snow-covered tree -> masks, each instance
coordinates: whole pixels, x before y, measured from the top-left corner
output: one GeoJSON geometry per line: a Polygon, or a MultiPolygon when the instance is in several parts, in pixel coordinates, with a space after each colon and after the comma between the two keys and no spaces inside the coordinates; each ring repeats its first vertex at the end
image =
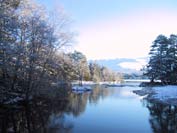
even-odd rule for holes
{"type": "MultiPolygon", "coordinates": [[[[64,72],[65,66],[63,70],[62,68],[68,63],[57,60],[59,50],[64,46],[70,44],[72,39],[72,34],[67,30],[65,26],[67,20],[64,16],[57,20],[59,25],[53,25],[50,20],[50,17],[42,7],[33,1],[29,0],[1,0],[0,3],[0,66],[0,76],[2,84],[0,86],[1,92],[6,94],[24,97],[28,99],[32,93],[34,93],[42,88],[50,86],[52,82],[59,80],[59,77],[64,77],[64,72]]],[[[63,13],[61,11],[59,15],[63,13]]]]}
{"type": "Polygon", "coordinates": [[[177,41],[177,36],[175,35],[171,35],[168,39],[167,37],[163,35],[159,35],[154,41],[149,54],[150,57],[149,62],[146,68],[145,67],[146,71],[144,74],[150,78],[152,83],[155,79],[160,80],[164,83],[176,83],[177,79],[177,74],[176,70],[177,66],[177,53],[176,55],[177,47],[176,45],[177,41]]]}
{"type": "Polygon", "coordinates": [[[72,60],[73,65],[74,63],[74,68],[76,75],[76,80],[79,80],[80,81],[80,85],[82,85],[83,78],[85,80],[89,80],[89,70],[87,62],[86,56],[80,52],[76,51],[73,51],[75,52],[69,54],[69,55],[72,60]]]}
{"type": "Polygon", "coordinates": [[[121,75],[111,70],[104,66],[101,66],[95,62],[90,62],[89,67],[90,72],[90,76],[91,80],[96,82],[105,81],[120,81],[122,79],[121,75]]]}

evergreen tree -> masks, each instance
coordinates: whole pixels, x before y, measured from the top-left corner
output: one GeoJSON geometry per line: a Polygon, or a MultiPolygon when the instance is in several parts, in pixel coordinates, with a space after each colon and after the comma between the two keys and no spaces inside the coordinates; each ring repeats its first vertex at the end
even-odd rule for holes
{"type": "Polygon", "coordinates": [[[177,36],[175,35],[171,35],[170,38],[167,38],[167,37],[163,35],[159,35],[154,41],[149,54],[150,58],[148,64],[145,69],[147,71],[143,74],[147,76],[151,79],[151,83],[152,82],[155,80],[161,80],[162,83],[169,84],[173,84],[177,82],[177,44],[177,36]]]}

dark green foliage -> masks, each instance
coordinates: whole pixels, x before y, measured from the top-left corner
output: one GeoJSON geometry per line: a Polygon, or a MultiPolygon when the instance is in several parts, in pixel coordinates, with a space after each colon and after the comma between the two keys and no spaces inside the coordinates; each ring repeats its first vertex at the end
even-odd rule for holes
{"type": "Polygon", "coordinates": [[[153,45],[151,47],[150,54],[149,52],[150,58],[148,64],[145,69],[146,72],[143,74],[150,78],[151,82],[154,82],[154,80],[162,80],[160,81],[164,84],[176,84],[177,82],[177,36],[175,35],[170,35],[170,36],[168,39],[167,37],[163,35],[159,35],[155,40],[153,43],[153,45]]]}

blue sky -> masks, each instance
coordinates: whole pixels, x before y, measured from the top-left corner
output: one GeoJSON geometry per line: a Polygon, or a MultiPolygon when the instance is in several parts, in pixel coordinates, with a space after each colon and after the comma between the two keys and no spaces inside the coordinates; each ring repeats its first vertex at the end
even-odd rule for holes
{"type": "MultiPolygon", "coordinates": [[[[133,6],[130,3],[125,5],[121,4],[121,2],[114,0],[109,0],[109,3],[108,0],[75,0],[65,1],[64,0],[60,2],[63,3],[63,4],[67,11],[71,12],[71,13],[76,20],[80,24],[88,23],[96,21],[99,19],[103,19],[109,17],[113,17],[118,15],[121,16],[123,12],[126,13],[129,9],[130,6],[133,6]]],[[[131,3],[133,4],[132,1],[131,3]]]]}
{"type": "Polygon", "coordinates": [[[140,11],[144,12],[155,9],[157,11],[160,9],[164,9],[177,10],[174,8],[177,8],[177,1],[175,0],[38,0],[38,1],[51,9],[55,6],[58,5],[59,5],[63,6],[68,13],[69,14],[71,14],[74,19],[80,24],[88,23],[91,22],[96,21],[101,18],[101,19],[118,16],[131,15],[132,13],[133,12],[140,11]]]}
{"type": "Polygon", "coordinates": [[[144,57],[148,56],[148,53],[153,40],[160,34],[168,36],[173,33],[173,34],[177,34],[177,0],[37,0],[51,10],[55,7],[63,7],[67,13],[72,18],[73,22],[72,26],[78,34],[76,38],[77,43],[74,48],[82,52],[86,55],[88,59],[102,59],[125,58],[135,58],[144,57]]]}

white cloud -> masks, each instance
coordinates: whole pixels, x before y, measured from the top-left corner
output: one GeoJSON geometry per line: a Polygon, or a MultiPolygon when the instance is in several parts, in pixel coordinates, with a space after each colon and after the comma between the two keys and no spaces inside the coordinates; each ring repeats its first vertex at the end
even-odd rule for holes
{"type": "MultiPolygon", "coordinates": [[[[151,45],[153,40],[160,34],[170,35],[172,33],[177,33],[177,29],[176,24],[177,20],[177,16],[175,12],[166,11],[162,11],[156,12],[152,11],[145,13],[135,13],[128,16],[122,17],[117,17],[109,19],[101,20],[94,23],[91,23],[84,26],[80,27],[80,34],[78,38],[78,44],[76,47],[76,49],[82,52],[86,55],[88,59],[98,59],[121,58],[135,58],[147,56],[151,45]]],[[[136,65],[132,65],[132,67],[138,66],[137,63],[136,65]]]]}

